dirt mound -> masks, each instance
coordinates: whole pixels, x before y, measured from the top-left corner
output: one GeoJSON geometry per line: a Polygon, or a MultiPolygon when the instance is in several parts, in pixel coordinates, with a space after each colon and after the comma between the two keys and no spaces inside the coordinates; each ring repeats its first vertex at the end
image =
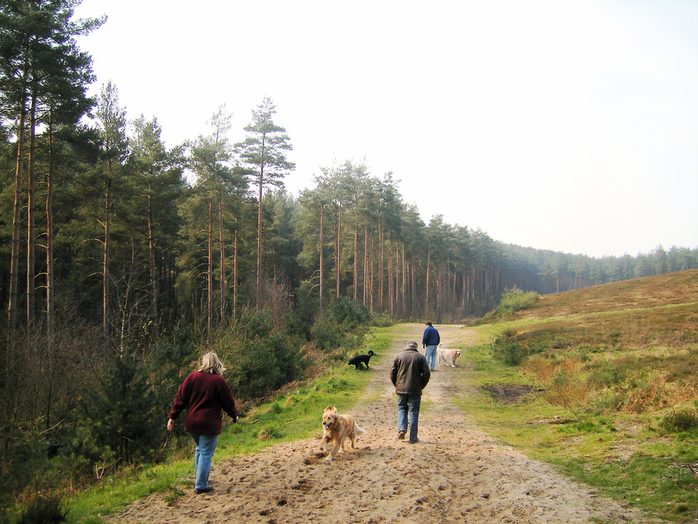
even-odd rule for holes
{"type": "Polygon", "coordinates": [[[532,386],[520,385],[494,384],[494,385],[483,386],[482,389],[485,391],[497,401],[508,404],[515,404],[522,401],[529,395],[539,390],[532,386]]]}
{"type": "MultiPolygon", "coordinates": [[[[326,464],[320,454],[321,416],[318,412],[318,438],[273,446],[260,453],[215,463],[211,476],[214,493],[198,496],[190,492],[169,505],[161,493],[132,504],[111,522],[146,523],[211,523],[234,522],[275,524],[290,523],[467,523],[568,524],[596,521],[645,523],[660,522],[610,500],[597,497],[587,488],[572,482],[548,465],[531,460],[511,448],[499,444],[472,424],[449,400],[465,393],[453,385],[453,374],[466,372],[464,368],[438,368],[426,389],[420,420],[420,443],[414,445],[396,439],[396,398],[388,377],[393,358],[405,342],[399,341],[388,355],[371,367],[374,378],[370,388],[351,413],[367,433],[358,440],[356,450],[338,454],[333,463],[326,464]]],[[[421,326],[414,326],[405,335],[405,340],[420,338],[421,326]]],[[[443,339],[452,327],[440,328],[443,339]]]]}

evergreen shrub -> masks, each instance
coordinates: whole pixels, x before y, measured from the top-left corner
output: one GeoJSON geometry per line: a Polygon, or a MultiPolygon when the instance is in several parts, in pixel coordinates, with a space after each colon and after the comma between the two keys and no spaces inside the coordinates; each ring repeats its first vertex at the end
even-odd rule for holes
{"type": "Polygon", "coordinates": [[[495,339],[491,347],[493,351],[494,356],[508,365],[512,366],[516,366],[520,364],[528,357],[528,353],[525,347],[520,342],[503,337],[495,339]]]}
{"type": "Polygon", "coordinates": [[[300,352],[298,343],[281,330],[273,321],[271,313],[265,310],[260,311],[246,310],[236,322],[221,337],[213,348],[228,369],[224,375],[232,389],[234,396],[246,399],[262,398],[271,392],[299,378],[302,369],[300,352]]]}
{"type": "Polygon", "coordinates": [[[104,381],[93,385],[86,393],[82,401],[82,421],[89,432],[88,438],[92,439],[102,451],[102,461],[130,464],[135,462],[150,461],[157,458],[157,450],[162,439],[165,416],[158,408],[157,399],[148,381],[147,370],[135,356],[125,353],[114,355],[113,364],[104,381]]]}
{"type": "Polygon", "coordinates": [[[69,510],[63,508],[62,500],[57,496],[47,496],[39,495],[32,498],[22,512],[18,520],[18,524],[58,524],[66,521],[66,517],[69,510]]]}
{"type": "Polygon", "coordinates": [[[511,318],[516,312],[533,307],[540,298],[539,294],[535,292],[526,292],[515,288],[505,290],[496,309],[483,316],[476,324],[482,324],[502,319],[511,318]]]}
{"type": "Polygon", "coordinates": [[[661,422],[662,427],[668,431],[673,432],[679,432],[692,430],[698,428],[698,411],[695,409],[691,410],[672,410],[672,412],[664,416],[661,422]]]}
{"type": "Polygon", "coordinates": [[[368,326],[371,320],[371,314],[365,306],[356,304],[347,297],[338,297],[323,313],[313,326],[311,331],[313,343],[320,349],[330,352],[342,347],[346,350],[350,350],[362,344],[363,338],[368,332],[368,326]]]}

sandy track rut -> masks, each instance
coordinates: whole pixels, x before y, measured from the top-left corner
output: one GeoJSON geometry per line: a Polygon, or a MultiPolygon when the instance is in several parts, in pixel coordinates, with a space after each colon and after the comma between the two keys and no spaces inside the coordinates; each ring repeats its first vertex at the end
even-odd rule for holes
{"type": "MultiPolygon", "coordinates": [[[[658,521],[608,499],[595,497],[589,489],[567,479],[548,465],[530,459],[509,447],[500,445],[470,422],[449,400],[464,392],[453,385],[453,374],[466,372],[464,368],[438,368],[424,392],[424,401],[420,421],[420,443],[415,445],[396,440],[396,398],[389,380],[389,371],[395,354],[410,340],[421,340],[421,325],[407,327],[404,335],[380,361],[370,367],[373,378],[367,393],[350,412],[367,433],[359,438],[356,450],[338,454],[333,463],[327,464],[319,457],[322,413],[318,413],[318,434],[316,438],[273,446],[258,454],[215,462],[210,479],[215,492],[197,496],[191,491],[170,505],[158,494],[132,504],[110,521],[134,523],[213,523],[231,522],[276,524],[289,523],[466,523],[569,524],[595,522],[653,523],[658,521]]],[[[443,340],[448,340],[450,327],[439,327],[443,340]]]]}

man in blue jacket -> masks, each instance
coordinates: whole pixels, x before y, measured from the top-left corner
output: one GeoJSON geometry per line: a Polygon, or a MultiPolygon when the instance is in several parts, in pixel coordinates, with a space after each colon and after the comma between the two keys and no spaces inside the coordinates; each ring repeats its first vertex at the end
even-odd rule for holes
{"type": "Polygon", "coordinates": [[[426,323],[426,328],[423,334],[422,344],[425,349],[425,355],[431,371],[434,371],[436,363],[436,349],[440,342],[440,335],[436,328],[433,327],[432,322],[428,321],[426,323]]]}

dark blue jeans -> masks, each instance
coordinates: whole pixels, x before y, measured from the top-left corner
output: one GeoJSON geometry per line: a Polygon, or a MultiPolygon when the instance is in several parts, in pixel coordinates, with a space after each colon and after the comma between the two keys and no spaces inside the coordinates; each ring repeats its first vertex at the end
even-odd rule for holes
{"type": "Polygon", "coordinates": [[[418,422],[421,403],[421,395],[406,395],[398,394],[398,431],[407,431],[409,421],[409,440],[412,442],[418,442],[418,422]]]}

